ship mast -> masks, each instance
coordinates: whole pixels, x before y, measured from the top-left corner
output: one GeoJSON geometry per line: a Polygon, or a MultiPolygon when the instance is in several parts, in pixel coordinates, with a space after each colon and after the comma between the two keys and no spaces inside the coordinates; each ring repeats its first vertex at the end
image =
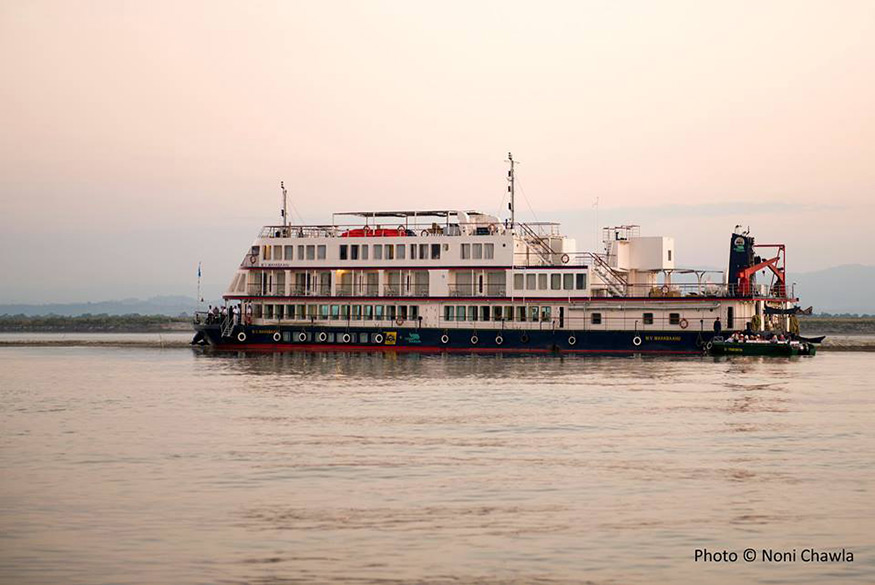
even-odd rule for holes
{"type": "Polygon", "coordinates": [[[283,226],[286,227],[288,226],[287,201],[287,191],[284,185],[284,181],[281,181],[281,185],[283,203],[281,213],[283,221],[283,226]]]}
{"type": "Polygon", "coordinates": [[[515,162],[512,155],[509,151],[507,163],[508,161],[510,166],[508,173],[508,191],[510,195],[510,201],[508,206],[511,214],[510,223],[511,230],[514,228],[515,222],[515,183],[514,170],[515,162]]]}

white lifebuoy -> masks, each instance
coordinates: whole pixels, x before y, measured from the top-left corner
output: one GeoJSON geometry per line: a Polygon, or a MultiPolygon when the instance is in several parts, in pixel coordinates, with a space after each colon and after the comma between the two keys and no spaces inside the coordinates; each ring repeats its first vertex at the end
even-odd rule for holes
{"type": "Polygon", "coordinates": [[[318,340],[321,342],[325,342],[327,339],[327,333],[325,332],[320,332],[318,335],[318,340]]]}
{"type": "Polygon", "coordinates": [[[576,340],[577,341],[575,336],[570,336],[568,339],[568,343],[572,346],[576,344],[576,340]]]}
{"type": "Polygon", "coordinates": [[[447,344],[449,341],[449,336],[445,334],[441,336],[441,341],[443,344],[447,344]]]}
{"type": "Polygon", "coordinates": [[[281,336],[280,332],[275,332],[273,335],[273,340],[274,342],[278,342],[281,340],[281,336]]]}
{"type": "Polygon", "coordinates": [[[640,336],[637,335],[632,339],[633,345],[638,346],[639,346],[642,344],[642,340],[640,336]]]}
{"type": "Polygon", "coordinates": [[[344,333],[341,337],[341,341],[344,343],[348,343],[351,341],[351,337],[349,333],[344,333]]]}
{"type": "Polygon", "coordinates": [[[246,333],[241,331],[242,332],[238,333],[237,338],[239,342],[245,342],[247,338],[246,333]]]}
{"type": "Polygon", "coordinates": [[[377,333],[374,337],[374,342],[380,344],[378,343],[382,343],[384,339],[383,335],[379,333],[377,333]]]}
{"type": "Polygon", "coordinates": [[[495,339],[495,343],[498,345],[502,345],[504,340],[503,341],[503,337],[501,335],[497,335],[495,339]]]}
{"type": "Polygon", "coordinates": [[[470,341],[472,345],[476,345],[479,341],[479,338],[475,335],[473,335],[470,339],[470,341]]]}
{"type": "Polygon", "coordinates": [[[679,325],[682,329],[686,329],[687,328],[689,324],[687,320],[688,319],[683,318],[679,320],[679,325]]]}
{"type": "Polygon", "coordinates": [[[306,333],[302,331],[303,332],[299,332],[298,337],[299,342],[303,342],[306,341],[307,337],[307,335],[306,333]]]}
{"type": "Polygon", "coordinates": [[[705,344],[705,348],[708,352],[709,351],[712,349],[713,345],[712,341],[709,341],[705,344]]]}
{"type": "Polygon", "coordinates": [[[568,263],[570,260],[570,258],[568,254],[566,253],[561,256],[561,260],[563,264],[568,264],[568,263]]]}

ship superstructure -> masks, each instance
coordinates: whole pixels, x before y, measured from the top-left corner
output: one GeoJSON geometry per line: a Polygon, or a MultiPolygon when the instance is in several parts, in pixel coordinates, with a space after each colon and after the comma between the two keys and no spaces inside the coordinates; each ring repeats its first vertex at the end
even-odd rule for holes
{"type": "MultiPolygon", "coordinates": [[[[784,246],[758,247],[751,236],[738,226],[732,236],[728,274],[677,267],[674,238],[642,235],[637,224],[602,229],[603,250],[597,253],[578,250],[575,240],[563,234],[558,223],[515,221],[512,196],[510,218],[504,219],[474,210],[401,210],[341,212],[326,225],[290,225],[284,208],[282,225],[264,226],[244,257],[223,298],[237,309],[229,316],[197,324],[202,338],[214,347],[233,349],[393,349],[398,350],[647,353],[701,353],[715,336],[734,331],[789,331],[794,300],[786,287],[784,246]],[[756,273],[768,269],[772,276],[770,284],[756,283],[756,273]],[[759,250],[775,250],[772,258],[759,257],[759,250]]],[[[511,197],[514,187],[512,166],[509,174],[511,197]]]]}

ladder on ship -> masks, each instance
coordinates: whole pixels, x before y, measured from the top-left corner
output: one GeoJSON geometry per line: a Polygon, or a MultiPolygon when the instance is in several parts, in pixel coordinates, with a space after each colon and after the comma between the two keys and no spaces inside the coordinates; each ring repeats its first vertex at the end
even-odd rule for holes
{"type": "Polygon", "coordinates": [[[537,234],[531,227],[524,223],[515,224],[520,228],[524,236],[524,240],[545,264],[551,264],[556,253],[546,241],[546,238],[537,234]]]}
{"type": "Polygon", "coordinates": [[[611,267],[600,255],[590,252],[585,252],[584,257],[591,261],[591,265],[594,271],[606,286],[608,291],[613,296],[626,296],[628,289],[628,284],[626,279],[623,274],[611,267]]]}
{"type": "Polygon", "coordinates": [[[234,319],[226,317],[222,320],[221,327],[221,335],[224,339],[224,337],[230,337],[232,331],[234,327],[234,319]]]}

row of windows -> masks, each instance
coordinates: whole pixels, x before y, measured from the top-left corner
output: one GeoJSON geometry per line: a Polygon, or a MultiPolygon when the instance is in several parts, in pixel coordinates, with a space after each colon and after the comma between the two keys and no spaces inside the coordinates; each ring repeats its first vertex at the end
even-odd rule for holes
{"type": "Polygon", "coordinates": [[[509,306],[481,306],[447,305],[444,309],[444,320],[449,321],[517,321],[524,322],[551,321],[551,306],[519,306],[515,307],[509,306]]]}
{"type": "Polygon", "coordinates": [[[389,320],[404,319],[417,320],[419,316],[419,305],[332,305],[300,304],[294,305],[276,304],[254,305],[254,314],[255,318],[301,320],[389,320]]]}
{"type": "MultiPolygon", "coordinates": [[[[436,260],[441,258],[442,251],[448,251],[449,244],[340,244],[339,249],[339,260],[407,260],[436,260]]],[[[261,256],[263,260],[284,260],[288,261],[323,260],[327,257],[327,245],[266,245],[261,247],[261,256]]],[[[479,244],[462,243],[460,247],[461,259],[494,259],[495,252],[493,243],[479,244]]],[[[254,246],[251,254],[258,255],[258,246],[254,246]]]]}
{"type": "Polygon", "coordinates": [[[586,273],[556,273],[524,274],[518,273],[514,275],[514,282],[513,286],[514,290],[548,290],[548,281],[549,283],[549,290],[582,290],[586,289],[586,273]]]}

